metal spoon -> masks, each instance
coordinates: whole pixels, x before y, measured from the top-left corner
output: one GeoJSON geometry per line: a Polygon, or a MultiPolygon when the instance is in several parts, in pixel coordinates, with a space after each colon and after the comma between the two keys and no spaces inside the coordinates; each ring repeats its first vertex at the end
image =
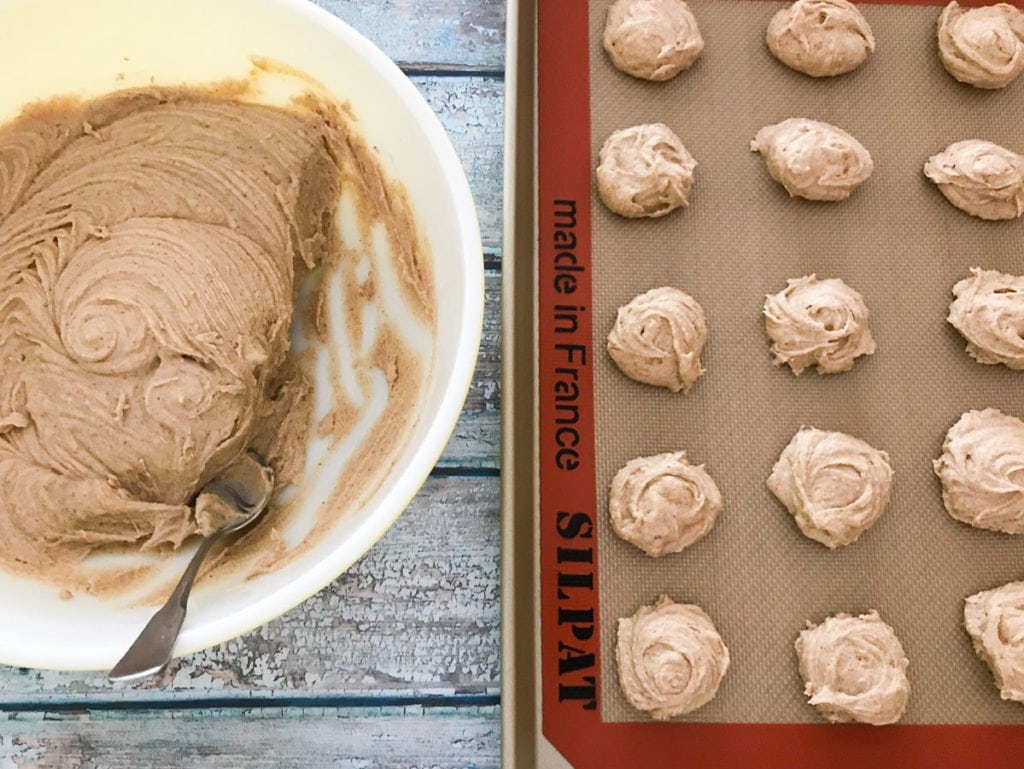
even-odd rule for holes
{"type": "Polygon", "coordinates": [[[125,654],[109,673],[108,679],[113,682],[138,680],[158,673],[170,663],[175,642],[186,615],[188,598],[203,560],[216,544],[231,535],[242,531],[258,520],[266,509],[273,491],[273,471],[251,455],[246,454],[205,485],[199,493],[213,493],[245,515],[241,519],[229,523],[216,530],[201,543],[167,602],[157,611],[125,654]]]}

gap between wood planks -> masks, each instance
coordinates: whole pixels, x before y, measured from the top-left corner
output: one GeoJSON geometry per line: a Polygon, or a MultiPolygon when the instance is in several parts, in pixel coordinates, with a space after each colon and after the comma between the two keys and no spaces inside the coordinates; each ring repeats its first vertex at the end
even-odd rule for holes
{"type": "Polygon", "coordinates": [[[505,76],[505,69],[482,66],[441,64],[412,62],[400,64],[400,69],[408,77],[426,76],[433,77],[480,77],[504,81],[505,76]]]}
{"type": "Polygon", "coordinates": [[[451,467],[438,465],[431,471],[430,476],[436,478],[465,477],[500,477],[500,468],[494,467],[451,467]]]}
{"type": "Polygon", "coordinates": [[[119,700],[114,699],[52,700],[33,702],[7,702],[0,710],[0,714],[15,718],[22,713],[49,713],[60,714],[96,711],[225,709],[236,710],[263,708],[310,708],[343,710],[374,708],[420,708],[427,710],[438,708],[492,707],[500,705],[500,695],[496,693],[468,693],[437,695],[356,695],[237,697],[203,697],[192,700],[172,698],[161,699],[119,700]]]}

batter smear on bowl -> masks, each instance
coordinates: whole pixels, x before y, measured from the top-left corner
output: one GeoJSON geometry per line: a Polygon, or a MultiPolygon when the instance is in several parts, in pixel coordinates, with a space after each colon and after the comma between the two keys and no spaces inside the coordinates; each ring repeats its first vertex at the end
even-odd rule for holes
{"type": "Polygon", "coordinates": [[[310,415],[310,385],[289,353],[296,287],[312,268],[339,255],[335,213],[344,172],[336,158],[347,140],[328,109],[271,107],[222,97],[206,91],[173,89],[127,92],[79,105],[51,104],[30,110],[0,130],[0,483],[0,567],[64,584],[74,584],[80,563],[94,550],[108,546],[171,552],[196,533],[207,533],[221,522],[197,490],[245,451],[254,450],[272,464],[284,483],[301,473],[310,415]]]}

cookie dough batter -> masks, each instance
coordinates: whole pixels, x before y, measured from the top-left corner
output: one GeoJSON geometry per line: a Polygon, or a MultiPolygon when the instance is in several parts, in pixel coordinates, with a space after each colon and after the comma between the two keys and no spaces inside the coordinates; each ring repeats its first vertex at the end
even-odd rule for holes
{"type": "Polygon", "coordinates": [[[817,280],[815,274],[788,281],[783,291],[767,297],[764,309],[767,334],[772,341],[772,351],[777,365],[788,364],[797,376],[809,367],[816,366],[819,374],[833,374],[850,370],[858,357],[875,353],[875,344],[869,326],[869,311],[861,295],[839,279],[817,280]]]}
{"type": "Polygon", "coordinates": [[[955,206],[969,214],[987,220],[1010,220],[1024,215],[1024,156],[988,141],[973,139],[953,143],[942,152],[929,158],[924,167],[924,174],[938,186],[943,195],[955,206]]]}
{"type": "Polygon", "coordinates": [[[991,89],[1004,88],[1024,70],[1024,12],[1007,2],[975,8],[963,8],[954,0],[945,7],[938,20],[938,44],[941,61],[948,72],[957,80],[980,88],[991,89]]]}
{"type": "Polygon", "coordinates": [[[625,696],[636,709],[650,713],[655,720],[664,720],[694,711],[713,699],[730,663],[729,652],[709,616],[699,606],[674,603],[668,596],[662,595],[654,605],[640,607],[632,617],[619,619],[616,652],[620,685],[625,696]]]}
{"type": "Polygon", "coordinates": [[[982,411],[973,410],[965,413],[948,431],[943,446],[943,453],[934,463],[934,471],[941,480],[943,501],[951,517],[975,527],[1015,534],[1024,533],[1024,421],[991,408],[982,411]]]}
{"type": "Polygon", "coordinates": [[[688,203],[697,164],[675,133],[667,125],[657,123],[638,125],[613,132],[604,143],[599,154],[599,164],[596,171],[598,192],[603,202],[611,211],[628,218],[654,218],[663,216],[688,203]]]}
{"type": "Polygon", "coordinates": [[[296,280],[323,259],[334,244],[333,213],[339,193],[339,173],[328,149],[338,129],[313,109],[275,109],[194,92],[152,91],[117,95],[76,108],[39,108],[0,130],[0,465],[0,566],[62,580],[96,547],[120,543],[144,549],[179,547],[187,537],[217,524],[192,505],[196,491],[243,452],[254,450],[280,468],[293,463],[281,451],[303,451],[304,420],[292,419],[309,386],[286,362],[296,280]]]}
{"type": "Polygon", "coordinates": [[[693,14],[684,0],[615,0],[608,9],[603,39],[603,45],[613,64],[623,72],[638,78],[654,81],[668,80],[693,64],[703,50],[704,42],[693,14]]]}
{"type": "Polygon", "coordinates": [[[815,77],[826,77],[840,75],[856,69],[875,48],[875,40],[868,22],[856,6],[846,0],[798,0],[791,5],[778,11],[769,23],[766,36],[767,44],[774,56],[793,69],[815,77]]]}
{"type": "Polygon", "coordinates": [[[1024,276],[1014,276],[996,271],[972,268],[972,276],[959,281],[953,288],[954,299],[949,308],[948,320],[967,340],[967,353],[981,364],[1002,364],[1012,369],[1024,369],[1024,276]]]}
{"type": "Polygon", "coordinates": [[[790,118],[780,123],[762,128],[751,142],[750,149],[764,156],[770,175],[785,188],[790,195],[816,201],[843,201],[869,177],[873,170],[873,162],[868,150],[846,131],[827,123],[803,118],[790,118]]]}
{"type": "Polygon", "coordinates": [[[818,626],[809,624],[795,642],[800,672],[805,682],[805,693],[826,719],[834,723],[858,722],[876,725],[893,724],[901,718],[909,698],[910,688],[906,673],[908,662],[901,644],[893,629],[881,619],[876,610],[857,616],[841,613],[828,618],[818,626]]]}
{"type": "Polygon", "coordinates": [[[703,537],[710,531],[722,509],[722,498],[718,487],[702,465],[696,466],[689,463],[684,451],[634,459],[621,468],[612,481],[609,499],[611,523],[616,534],[653,557],[679,552],[703,537]]]}
{"type": "Polygon", "coordinates": [[[975,650],[991,669],[995,684],[1000,689],[1001,699],[1024,702],[1024,582],[1011,582],[1000,587],[978,593],[965,598],[964,613],[965,628],[972,640],[975,650]]]}
{"type": "Polygon", "coordinates": [[[623,373],[637,381],[670,389],[674,392],[687,391],[704,371],[700,358],[709,333],[703,309],[691,296],[676,288],[661,286],[636,297],[618,311],[615,324],[608,336],[607,349],[610,356],[623,373]]]}
{"type": "Polygon", "coordinates": [[[859,439],[843,433],[803,427],[793,438],[783,451],[767,482],[768,487],[794,517],[798,526],[806,536],[831,548],[851,544],[879,518],[889,501],[893,474],[888,455],[859,439]]]}

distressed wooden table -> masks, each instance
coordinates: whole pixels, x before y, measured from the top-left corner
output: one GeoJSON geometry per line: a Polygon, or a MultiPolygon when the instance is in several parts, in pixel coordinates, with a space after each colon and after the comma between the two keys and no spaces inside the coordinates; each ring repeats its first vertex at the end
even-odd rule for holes
{"type": "Polygon", "coordinates": [[[112,687],[101,674],[58,673],[0,667],[0,769],[75,769],[117,767],[275,767],[370,769],[374,767],[497,767],[499,763],[499,411],[501,210],[504,77],[504,0],[316,0],[370,38],[402,67],[439,115],[463,161],[478,205],[487,271],[487,311],[478,367],[463,413],[445,454],[410,508],[375,548],[335,583],[284,616],[239,639],[174,663],[160,680],[129,687],[112,687]]]}

